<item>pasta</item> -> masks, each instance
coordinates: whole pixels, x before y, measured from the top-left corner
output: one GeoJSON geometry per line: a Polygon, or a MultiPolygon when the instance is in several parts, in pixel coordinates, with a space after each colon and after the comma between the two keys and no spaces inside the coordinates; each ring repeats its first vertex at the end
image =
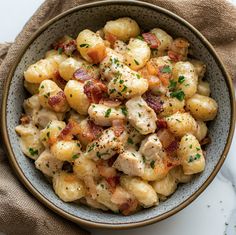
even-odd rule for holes
{"type": "Polygon", "coordinates": [[[173,38],[164,30],[157,27],[143,33],[136,21],[128,17],[108,21],[107,23],[96,31],[85,29],[78,33],[77,39],[66,35],[56,41],[40,60],[29,66],[24,73],[24,86],[30,95],[22,104],[24,111],[15,130],[19,137],[19,141],[22,152],[33,161],[37,170],[41,171],[52,184],[54,192],[62,201],[81,203],[97,209],[127,215],[135,213],[141,209],[159,205],[159,201],[167,200],[178,188],[178,184],[190,182],[196,174],[203,172],[205,168],[205,152],[203,146],[210,142],[207,123],[215,119],[218,109],[216,101],[211,96],[210,82],[205,80],[206,66],[204,62],[189,57],[188,53],[190,44],[186,38],[173,38]]]}

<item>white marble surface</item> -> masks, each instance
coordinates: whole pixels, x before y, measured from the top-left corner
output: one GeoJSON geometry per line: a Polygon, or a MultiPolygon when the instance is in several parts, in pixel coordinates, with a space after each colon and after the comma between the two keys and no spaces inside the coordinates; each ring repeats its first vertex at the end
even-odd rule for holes
{"type": "MultiPolygon", "coordinates": [[[[118,231],[104,230],[91,230],[92,235],[134,235],[141,235],[145,233],[149,235],[159,234],[160,235],[209,235],[236,235],[236,159],[235,155],[236,149],[236,133],[227,158],[220,172],[209,186],[193,203],[183,210],[170,218],[155,224],[138,229],[118,231]]],[[[44,0],[8,0],[6,1],[0,0],[0,42],[7,42],[14,41],[14,39],[25,23],[43,1],[44,0]]],[[[232,0],[235,4],[236,4],[236,0],[232,0]]]]}

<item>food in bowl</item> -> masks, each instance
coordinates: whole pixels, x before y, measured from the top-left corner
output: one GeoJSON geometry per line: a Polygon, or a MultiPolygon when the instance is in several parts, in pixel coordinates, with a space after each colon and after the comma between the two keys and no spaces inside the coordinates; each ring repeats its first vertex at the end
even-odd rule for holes
{"type": "Polygon", "coordinates": [[[20,120],[21,124],[16,127],[16,131],[20,137],[20,145],[24,154],[35,161],[35,167],[51,180],[55,192],[62,201],[69,202],[80,202],[101,210],[109,210],[126,215],[134,213],[141,209],[158,205],[159,200],[166,200],[177,188],[178,183],[188,183],[194,175],[203,171],[205,167],[205,155],[203,146],[209,143],[210,139],[207,135],[207,122],[216,118],[218,107],[216,101],[210,97],[209,83],[204,81],[205,65],[188,54],[190,43],[184,38],[173,39],[164,29],[156,28],[144,33],[133,19],[126,17],[106,22],[104,27],[96,32],[86,29],[80,32],[76,40],[69,36],[65,36],[57,41],[41,60],[29,66],[24,73],[24,86],[31,96],[23,102],[24,113],[20,120]]]}

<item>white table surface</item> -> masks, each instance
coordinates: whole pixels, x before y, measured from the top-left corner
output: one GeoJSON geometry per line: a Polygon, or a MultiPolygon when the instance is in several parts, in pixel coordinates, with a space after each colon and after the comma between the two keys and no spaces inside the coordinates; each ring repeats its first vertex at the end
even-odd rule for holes
{"type": "MultiPolygon", "coordinates": [[[[156,234],[161,235],[210,235],[236,235],[236,159],[235,155],[236,149],[236,133],[227,158],[221,170],[213,181],[205,191],[191,204],[186,208],[170,218],[155,224],[138,229],[118,231],[104,230],[90,230],[93,235],[134,235],[141,235],[145,234],[152,235],[156,234]]],[[[0,0],[0,42],[12,42],[25,23],[44,0],[8,0],[6,1],[0,0]]],[[[236,0],[232,0],[235,4],[236,4],[236,0]]]]}

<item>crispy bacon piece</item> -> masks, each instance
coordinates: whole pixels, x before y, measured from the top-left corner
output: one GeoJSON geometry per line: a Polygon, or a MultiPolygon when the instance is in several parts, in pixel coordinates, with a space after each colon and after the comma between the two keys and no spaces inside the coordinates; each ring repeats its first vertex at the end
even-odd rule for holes
{"type": "Polygon", "coordinates": [[[30,117],[28,116],[29,115],[23,114],[20,119],[20,123],[23,125],[31,123],[30,122],[30,117]]]}
{"type": "Polygon", "coordinates": [[[99,104],[102,104],[107,106],[110,107],[114,108],[119,106],[119,104],[120,106],[122,102],[117,99],[114,100],[109,98],[102,98],[99,102],[99,104]]]}
{"type": "Polygon", "coordinates": [[[127,201],[127,202],[120,205],[119,208],[119,209],[123,215],[129,215],[133,213],[137,210],[138,204],[138,200],[136,199],[130,199],[128,200],[127,201]]]}
{"type": "Polygon", "coordinates": [[[107,160],[108,166],[111,167],[116,160],[118,156],[118,154],[117,154],[113,156],[107,160]]]}
{"type": "Polygon", "coordinates": [[[67,82],[60,76],[59,71],[56,71],[54,76],[52,80],[53,80],[63,91],[67,82]]]}
{"type": "Polygon", "coordinates": [[[63,51],[66,55],[71,56],[76,49],[77,48],[76,44],[76,40],[73,39],[69,37],[68,38],[64,37],[62,38],[58,41],[58,42],[53,45],[54,49],[57,50],[61,50],[62,53],[63,51]]]}
{"type": "Polygon", "coordinates": [[[98,138],[102,133],[103,129],[101,126],[95,124],[93,121],[89,120],[88,119],[89,130],[91,137],[92,135],[92,140],[90,141],[94,141],[93,140],[98,138]]]}
{"type": "Polygon", "coordinates": [[[169,145],[174,141],[175,141],[175,138],[171,132],[167,129],[162,129],[158,131],[157,134],[157,135],[161,142],[164,149],[168,148],[169,145]]]}
{"type": "Polygon", "coordinates": [[[93,63],[96,64],[100,63],[106,56],[106,47],[102,44],[97,44],[95,47],[91,48],[88,49],[87,54],[92,60],[93,63]]]}
{"type": "Polygon", "coordinates": [[[86,69],[81,67],[82,68],[77,69],[74,73],[73,75],[74,79],[82,82],[93,79],[93,77],[88,73],[86,69]]]}
{"type": "Polygon", "coordinates": [[[158,130],[162,129],[167,128],[167,122],[163,119],[158,119],[156,123],[157,123],[157,128],[158,130]]]}
{"type": "Polygon", "coordinates": [[[107,182],[111,188],[110,189],[113,193],[117,185],[119,185],[120,181],[120,176],[119,175],[115,175],[117,176],[106,178],[106,180],[107,182]]]}
{"type": "Polygon", "coordinates": [[[154,110],[156,114],[159,114],[162,110],[163,102],[160,98],[159,96],[154,96],[156,95],[151,94],[151,92],[146,92],[144,98],[144,99],[148,105],[150,107],[154,110]]]}
{"type": "Polygon", "coordinates": [[[106,33],[105,35],[105,39],[110,42],[112,46],[113,46],[115,42],[118,38],[114,35],[110,33],[106,33]]]}
{"type": "Polygon", "coordinates": [[[48,99],[48,103],[52,108],[55,112],[62,112],[62,109],[64,109],[64,107],[67,107],[67,102],[66,97],[63,91],[59,91],[56,95],[52,96],[51,95],[48,99]]]}
{"type": "Polygon", "coordinates": [[[80,128],[78,123],[74,120],[72,119],[71,118],[66,126],[61,132],[58,137],[59,140],[72,140],[74,135],[76,135],[80,132],[80,128]]]}
{"type": "Polygon", "coordinates": [[[125,128],[124,120],[122,119],[116,119],[112,121],[112,127],[116,137],[118,137],[124,132],[125,128]]]}
{"type": "Polygon", "coordinates": [[[99,103],[100,100],[106,95],[107,95],[107,86],[101,82],[97,80],[89,80],[84,86],[84,92],[87,96],[90,102],[93,103],[99,103]]]}
{"type": "Polygon", "coordinates": [[[168,55],[172,61],[177,62],[182,60],[182,56],[181,55],[176,53],[177,52],[172,51],[168,51],[168,55]]]}
{"type": "Polygon", "coordinates": [[[169,144],[165,149],[167,153],[171,153],[170,154],[174,152],[178,149],[179,143],[176,138],[175,140],[174,140],[171,142],[169,144]]]}
{"type": "Polygon", "coordinates": [[[116,169],[112,167],[111,167],[107,164],[109,163],[103,160],[100,160],[99,162],[98,160],[97,167],[100,175],[106,178],[112,178],[116,176],[117,174],[116,169]]]}
{"type": "Polygon", "coordinates": [[[205,137],[202,141],[201,139],[200,143],[201,146],[208,144],[212,143],[211,142],[211,140],[210,136],[205,137]]]}
{"type": "Polygon", "coordinates": [[[142,35],[145,41],[146,41],[150,48],[154,49],[158,48],[161,43],[159,39],[152,33],[148,32],[149,33],[143,33],[142,35]]]}

